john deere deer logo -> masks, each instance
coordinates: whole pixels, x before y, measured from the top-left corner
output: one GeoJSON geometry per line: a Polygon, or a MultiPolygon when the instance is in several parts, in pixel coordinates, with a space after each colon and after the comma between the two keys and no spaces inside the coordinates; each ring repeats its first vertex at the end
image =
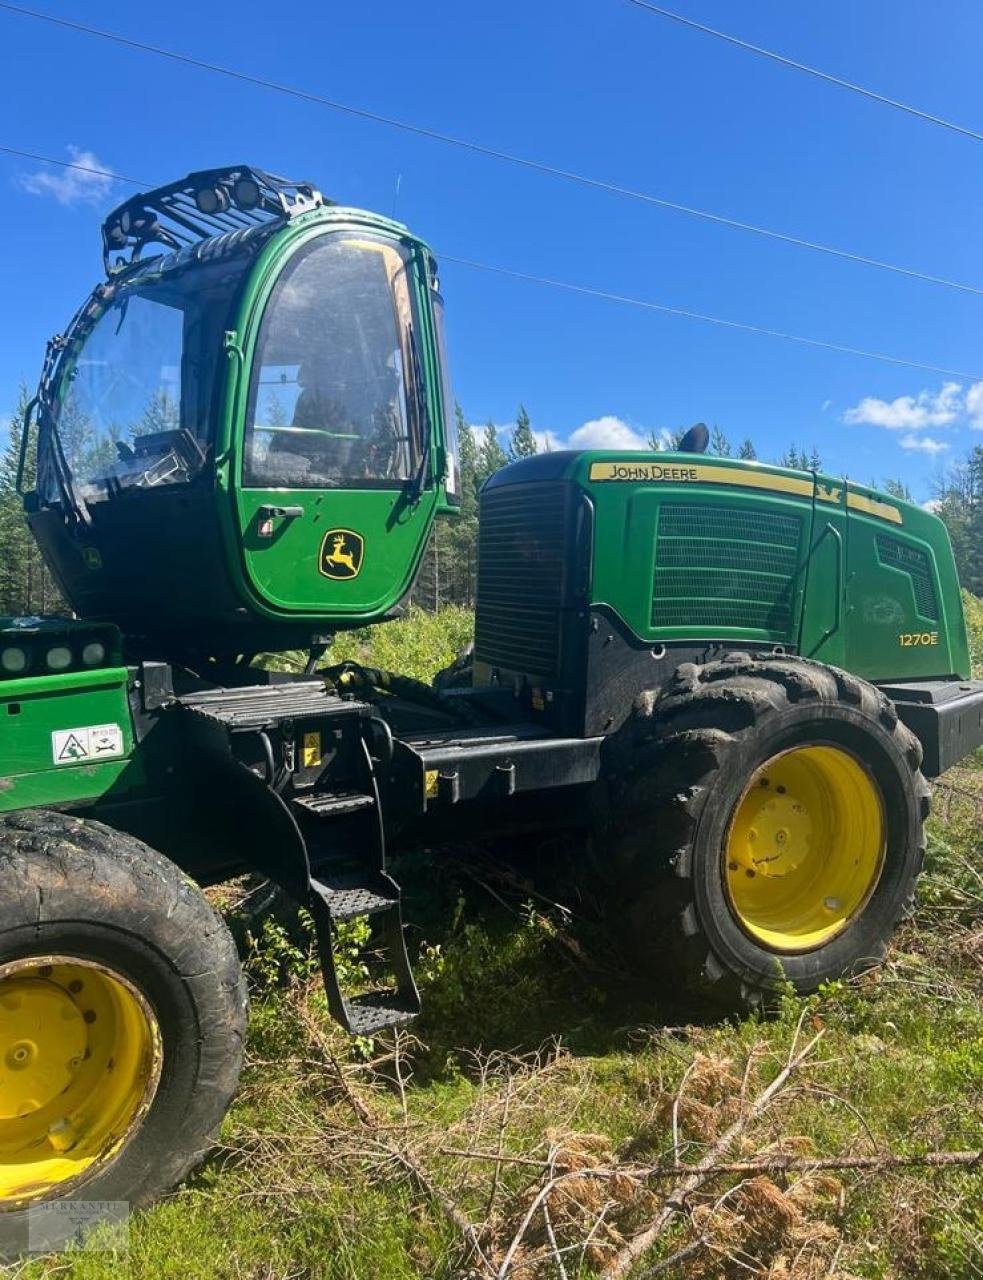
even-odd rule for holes
{"type": "Polygon", "coordinates": [[[364,541],[361,535],[350,530],[342,529],[334,529],[326,532],[322,541],[319,558],[319,569],[321,574],[334,580],[347,580],[355,578],[359,573],[362,563],[364,547],[364,541]]]}

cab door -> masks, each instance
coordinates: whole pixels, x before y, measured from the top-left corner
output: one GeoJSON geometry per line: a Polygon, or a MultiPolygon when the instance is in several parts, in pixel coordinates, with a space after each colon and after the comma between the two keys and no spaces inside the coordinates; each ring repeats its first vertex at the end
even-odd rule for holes
{"type": "Polygon", "coordinates": [[[415,254],[394,239],[370,231],[330,230],[304,242],[284,264],[265,301],[250,356],[235,501],[245,572],[252,592],[275,614],[357,621],[385,614],[408,590],[432,525],[435,505],[424,350],[428,331],[422,321],[415,254]]]}

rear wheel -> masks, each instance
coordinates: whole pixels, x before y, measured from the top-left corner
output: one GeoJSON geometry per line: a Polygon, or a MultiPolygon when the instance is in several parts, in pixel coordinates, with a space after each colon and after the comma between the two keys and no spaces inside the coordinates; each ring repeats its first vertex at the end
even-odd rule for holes
{"type": "Polygon", "coordinates": [[[0,1252],[8,1256],[27,1249],[61,1244],[69,1214],[38,1211],[55,1202],[122,1202],[135,1209],[174,1187],[204,1155],[233,1095],[241,1063],[245,1010],[244,983],[234,946],[223,921],[177,867],[140,842],[96,823],[45,811],[29,811],[0,819],[0,859],[4,888],[0,900],[0,1252]]]}
{"type": "Polygon", "coordinates": [[[920,771],[921,745],[899,721],[892,705],[872,686],[836,669],[793,658],[757,659],[738,653],[724,661],[683,667],[639,719],[633,772],[619,801],[616,846],[625,908],[636,953],[654,974],[669,968],[693,990],[733,1009],[758,1006],[786,981],[805,993],[822,983],[878,964],[899,919],[910,908],[922,860],[929,791],[920,771]]]}

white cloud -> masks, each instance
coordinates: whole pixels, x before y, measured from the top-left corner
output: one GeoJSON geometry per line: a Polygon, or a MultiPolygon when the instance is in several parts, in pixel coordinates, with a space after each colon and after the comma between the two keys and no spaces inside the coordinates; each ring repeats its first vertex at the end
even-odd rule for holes
{"type": "Polygon", "coordinates": [[[40,170],[19,175],[19,186],[30,194],[45,197],[52,197],[59,203],[66,206],[81,203],[102,203],[112,187],[114,180],[108,171],[108,167],[91,151],[69,145],[68,150],[73,167],[60,170],[40,170]]]}
{"type": "Polygon", "coordinates": [[[965,408],[972,427],[979,430],[983,430],[983,381],[975,383],[967,390],[965,398],[965,408]]]}
{"type": "Polygon", "coordinates": [[[647,439],[636,431],[621,419],[613,415],[607,415],[586,422],[572,432],[567,441],[567,448],[582,449],[644,450],[649,447],[647,439]]]}
{"type": "Polygon", "coordinates": [[[928,500],[921,504],[922,508],[927,511],[934,514],[938,511],[941,505],[941,501],[936,498],[928,500]]]}
{"type": "Polygon", "coordinates": [[[949,444],[935,439],[929,436],[922,436],[912,433],[901,436],[900,443],[902,449],[920,451],[933,455],[937,454],[949,448],[949,444]]]}
{"type": "Polygon", "coordinates": [[[833,403],[831,399],[827,399],[822,402],[821,411],[824,412],[828,411],[831,407],[833,403]]]}
{"type": "MultiPolygon", "coordinates": [[[[871,396],[865,397],[855,406],[843,412],[843,422],[852,425],[869,425],[911,432],[930,427],[936,428],[952,425],[965,409],[967,397],[963,395],[961,384],[947,381],[936,394],[923,389],[917,396],[905,395],[890,401],[871,396]]],[[[983,411],[983,392],[979,392],[979,405],[983,411]]],[[[972,394],[977,390],[975,385],[968,394],[972,394]]]]}

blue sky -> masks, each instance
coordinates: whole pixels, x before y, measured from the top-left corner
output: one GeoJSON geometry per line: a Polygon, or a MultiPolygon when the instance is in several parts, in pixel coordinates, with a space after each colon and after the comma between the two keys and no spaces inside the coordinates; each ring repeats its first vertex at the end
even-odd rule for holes
{"type": "MultiPolygon", "coordinates": [[[[390,212],[400,174],[397,214],[441,252],[978,375],[954,378],[712,327],[446,264],[443,274],[456,390],[470,420],[507,423],[521,400],[552,443],[628,445],[650,432],[706,420],[773,458],[790,442],[818,447],[828,468],[865,480],[901,476],[925,500],[939,471],[983,441],[983,299],[786,246],[507,165],[0,11],[0,143],[66,159],[78,154],[122,174],[163,182],[196,168],[243,161],[316,182],[333,198],[390,212]]],[[[49,0],[48,11],[654,194],[955,280],[983,286],[983,145],[756,58],[616,0],[499,0],[494,6],[428,1],[357,6],[302,0],[285,9],[236,1],[172,3],[159,12],[95,0],[49,0]]],[[[983,131],[983,93],[979,73],[983,9],[971,0],[826,0],[809,4],[675,0],[677,11],[983,131]]],[[[99,226],[102,214],[133,187],[0,156],[5,324],[0,354],[0,410],[12,406],[20,379],[35,380],[46,337],[60,328],[100,273],[99,226]]]]}

